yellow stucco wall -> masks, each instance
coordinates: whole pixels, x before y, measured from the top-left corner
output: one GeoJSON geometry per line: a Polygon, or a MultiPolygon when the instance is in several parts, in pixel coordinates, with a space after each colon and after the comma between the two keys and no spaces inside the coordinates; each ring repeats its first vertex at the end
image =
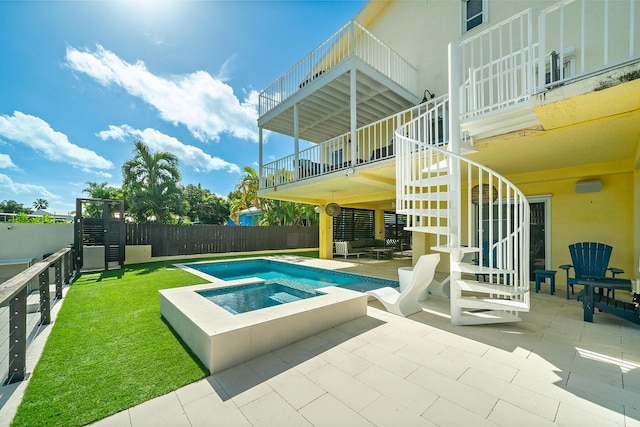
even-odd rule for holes
{"type": "Polygon", "coordinates": [[[514,182],[527,196],[551,194],[551,202],[551,230],[551,269],[559,270],[556,277],[557,283],[563,285],[567,283],[564,271],[557,269],[560,264],[572,264],[568,248],[571,243],[586,241],[602,242],[610,245],[614,248],[609,266],[625,269],[625,274],[620,277],[634,278],[635,252],[634,231],[634,172],[628,172],[598,176],[595,166],[593,173],[602,181],[602,191],[595,193],[575,193],[576,177],[558,178],[552,181],[544,181],[544,171],[538,175],[542,182],[530,183],[514,182]]]}

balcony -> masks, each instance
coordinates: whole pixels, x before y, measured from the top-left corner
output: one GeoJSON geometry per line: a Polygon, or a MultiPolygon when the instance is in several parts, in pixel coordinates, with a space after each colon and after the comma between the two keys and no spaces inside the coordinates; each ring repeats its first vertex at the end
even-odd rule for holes
{"type": "Polygon", "coordinates": [[[387,117],[418,103],[417,70],[357,22],[350,21],[264,90],[259,97],[259,114],[258,125],[267,130],[294,137],[297,127],[299,139],[319,143],[349,132],[352,125],[352,110],[357,128],[387,117]],[[294,105],[297,111],[294,118],[294,105]]]}

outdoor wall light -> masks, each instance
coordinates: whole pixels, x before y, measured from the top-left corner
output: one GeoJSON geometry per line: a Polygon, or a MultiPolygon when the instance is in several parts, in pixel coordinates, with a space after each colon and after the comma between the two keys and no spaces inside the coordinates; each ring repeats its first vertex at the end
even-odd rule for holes
{"type": "Polygon", "coordinates": [[[325,209],[321,206],[316,206],[315,205],[314,210],[317,214],[319,214],[325,209]]]}
{"type": "Polygon", "coordinates": [[[430,98],[431,99],[432,99],[436,96],[435,95],[431,93],[428,89],[425,89],[423,97],[422,103],[428,102],[427,94],[429,94],[430,98]]]}

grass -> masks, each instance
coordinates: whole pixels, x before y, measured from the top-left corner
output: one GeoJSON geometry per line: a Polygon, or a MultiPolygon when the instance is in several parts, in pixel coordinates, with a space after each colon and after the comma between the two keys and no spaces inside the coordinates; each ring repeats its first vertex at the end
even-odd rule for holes
{"type": "MultiPolygon", "coordinates": [[[[88,424],[184,386],[208,375],[208,371],[163,320],[160,315],[158,290],[202,283],[202,279],[172,266],[180,260],[136,265],[120,270],[81,274],[70,287],[40,359],[32,375],[12,425],[25,426],[78,426],[88,424]]],[[[316,250],[295,255],[319,257],[316,250]]]]}

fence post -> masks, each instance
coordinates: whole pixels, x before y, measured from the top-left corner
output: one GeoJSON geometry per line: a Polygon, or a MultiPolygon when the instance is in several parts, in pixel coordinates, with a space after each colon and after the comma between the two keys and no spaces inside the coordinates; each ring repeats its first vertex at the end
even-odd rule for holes
{"type": "Polygon", "coordinates": [[[62,299],[62,260],[63,259],[59,258],[55,261],[54,265],[55,273],[55,279],[56,293],[55,298],[58,299],[62,299]]]}
{"type": "Polygon", "coordinates": [[[27,290],[25,285],[12,300],[10,304],[10,323],[9,346],[9,367],[8,376],[5,385],[21,381],[25,378],[26,364],[26,312],[27,290]]]}
{"type": "Polygon", "coordinates": [[[40,325],[50,324],[50,301],[49,278],[49,273],[48,269],[39,274],[39,279],[40,307],[41,316],[40,321],[40,325]]]}

